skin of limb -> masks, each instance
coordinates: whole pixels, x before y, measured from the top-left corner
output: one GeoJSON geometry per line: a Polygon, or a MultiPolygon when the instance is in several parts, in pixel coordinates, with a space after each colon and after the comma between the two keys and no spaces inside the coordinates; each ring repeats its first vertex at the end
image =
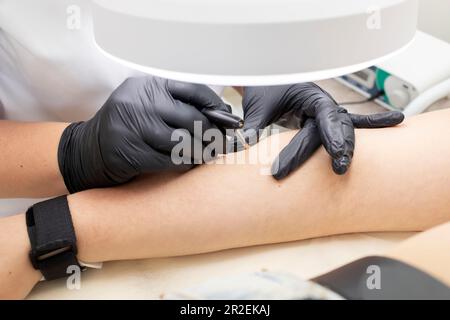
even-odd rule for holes
{"type": "Polygon", "coordinates": [[[22,299],[27,296],[36,283],[41,279],[42,275],[39,270],[33,269],[28,257],[30,246],[27,232],[23,215],[17,215],[0,219],[0,299],[22,299]]]}
{"type": "Polygon", "coordinates": [[[423,233],[421,233],[403,242],[386,253],[385,256],[396,259],[415,267],[433,276],[437,279],[450,286],[450,223],[446,223],[423,233]]]}
{"type": "MultiPolygon", "coordinates": [[[[215,251],[231,248],[289,241],[346,233],[380,231],[422,231],[450,220],[450,189],[446,187],[450,179],[450,129],[448,125],[450,110],[420,115],[395,128],[357,131],[357,150],[351,170],[346,176],[337,176],[329,170],[329,158],[324,149],[320,149],[305,165],[287,179],[277,182],[270,176],[261,174],[262,164],[226,165],[204,165],[181,176],[163,174],[144,177],[121,187],[83,192],[69,196],[69,203],[78,239],[79,259],[88,262],[184,255],[215,251]]],[[[0,273],[4,275],[10,270],[22,270],[37,282],[39,278],[26,259],[8,260],[0,273]]],[[[25,229],[24,214],[9,219],[9,228],[0,222],[0,235],[24,234],[15,229],[25,229]]],[[[281,145],[267,154],[270,160],[274,159],[282,147],[286,145],[296,132],[289,132],[266,140],[278,138],[281,145]]],[[[22,236],[18,239],[17,252],[29,251],[29,240],[22,236]]],[[[21,293],[31,290],[35,283],[30,281],[17,290],[21,293]]],[[[245,152],[252,156],[261,144],[245,152]]],[[[5,283],[1,288],[15,288],[18,286],[5,283]]],[[[21,295],[14,291],[3,295],[21,295]]]]}
{"type": "Polygon", "coordinates": [[[23,197],[32,198],[37,198],[50,197],[67,194],[66,188],[58,166],[57,153],[59,141],[62,133],[69,124],[63,123],[22,123],[10,121],[0,121],[0,174],[1,178],[0,189],[0,198],[19,198],[23,197]]]}

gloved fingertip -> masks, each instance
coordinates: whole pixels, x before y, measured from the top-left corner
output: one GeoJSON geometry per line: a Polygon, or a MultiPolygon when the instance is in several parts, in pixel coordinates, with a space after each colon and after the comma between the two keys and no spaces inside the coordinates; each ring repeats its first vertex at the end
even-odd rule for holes
{"type": "Polygon", "coordinates": [[[344,166],[337,165],[333,164],[333,171],[338,175],[343,175],[348,171],[348,167],[344,166]]]}
{"type": "Polygon", "coordinates": [[[323,144],[325,148],[329,154],[333,159],[339,159],[343,157],[345,153],[345,139],[342,133],[338,134],[336,133],[334,136],[328,135],[328,138],[324,138],[323,134],[322,137],[323,144]]]}
{"type": "Polygon", "coordinates": [[[286,172],[279,171],[276,173],[272,173],[273,178],[278,181],[285,179],[289,174],[290,173],[286,172]]]}
{"type": "Polygon", "coordinates": [[[399,124],[403,122],[405,120],[405,116],[402,112],[394,111],[396,112],[392,112],[392,120],[395,124],[399,124]]]}
{"type": "Polygon", "coordinates": [[[285,160],[287,159],[281,160],[280,161],[280,157],[277,157],[274,161],[271,168],[271,173],[273,177],[274,178],[279,181],[284,179],[288,177],[291,173],[299,167],[298,165],[293,165],[293,163],[288,161],[285,160]]]}
{"type": "Polygon", "coordinates": [[[344,147],[342,146],[343,147],[330,146],[330,148],[328,148],[330,155],[335,159],[339,159],[343,157],[344,155],[344,147]]]}
{"type": "Polygon", "coordinates": [[[275,174],[272,175],[275,180],[279,181],[284,179],[287,175],[275,174]]]}
{"type": "Polygon", "coordinates": [[[280,180],[286,177],[287,175],[280,167],[280,160],[278,156],[273,163],[271,169],[271,173],[273,177],[277,180],[280,180]]]}
{"type": "Polygon", "coordinates": [[[344,156],[338,159],[334,159],[332,162],[333,171],[337,174],[340,175],[344,175],[348,170],[350,166],[351,162],[350,158],[348,156],[344,156]]]}

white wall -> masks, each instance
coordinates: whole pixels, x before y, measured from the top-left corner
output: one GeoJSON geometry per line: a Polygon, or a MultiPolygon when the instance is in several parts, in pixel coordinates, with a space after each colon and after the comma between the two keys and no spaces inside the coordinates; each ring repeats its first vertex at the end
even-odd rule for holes
{"type": "Polygon", "coordinates": [[[450,0],[420,0],[419,29],[430,34],[447,41],[450,42],[450,0]]]}

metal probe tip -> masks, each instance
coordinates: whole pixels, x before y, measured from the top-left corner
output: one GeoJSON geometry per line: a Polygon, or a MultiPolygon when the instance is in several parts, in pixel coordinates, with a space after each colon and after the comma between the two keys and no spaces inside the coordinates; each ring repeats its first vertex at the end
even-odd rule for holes
{"type": "Polygon", "coordinates": [[[236,129],[235,132],[236,136],[239,140],[243,146],[244,150],[246,150],[250,147],[242,133],[240,129],[236,129]]]}

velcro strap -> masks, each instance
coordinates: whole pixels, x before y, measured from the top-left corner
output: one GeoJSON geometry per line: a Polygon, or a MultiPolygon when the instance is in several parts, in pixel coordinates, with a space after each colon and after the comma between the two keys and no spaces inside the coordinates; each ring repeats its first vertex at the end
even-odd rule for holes
{"type": "Polygon", "coordinates": [[[27,227],[31,245],[30,258],[34,268],[41,271],[46,280],[51,280],[68,276],[68,268],[75,265],[81,269],[76,256],[77,254],[76,237],[66,196],[63,196],[36,204],[27,211],[26,216],[27,227]]]}

